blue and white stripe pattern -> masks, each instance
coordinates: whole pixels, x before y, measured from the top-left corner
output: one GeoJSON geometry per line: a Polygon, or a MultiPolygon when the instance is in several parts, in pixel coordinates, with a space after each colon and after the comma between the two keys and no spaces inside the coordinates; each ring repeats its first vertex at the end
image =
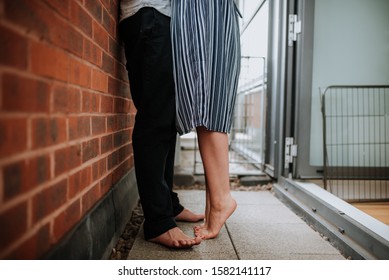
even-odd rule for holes
{"type": "Polygon", "coordinates": [[[240,69],[240,42],[238,20],[238,12],[233,0],[172,0],[172,13],[171,26],[176,96],[177,118],[177,130],[181,135],[189,132],[196,127],[203,126],[209,130],[227,133],[230,132],[240,69]]]}

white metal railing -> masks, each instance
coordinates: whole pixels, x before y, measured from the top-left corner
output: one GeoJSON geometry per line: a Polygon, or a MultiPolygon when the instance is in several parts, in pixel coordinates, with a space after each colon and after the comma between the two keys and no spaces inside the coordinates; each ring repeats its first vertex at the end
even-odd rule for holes
{"type": "MultiPolygon", "coordinates": [[[[230,137],[230,149],[237,155],[246,162],[252,164],[261,169],[263,165],[265,141],[265,124],[266,94],[266,59],[263,57],[247,57],[243,56],[241,62],[241,74],[234,112],[232,129],[230,137]]],[[[232,157],[230,162],[236,162],[237,158],[232,157]]]]}
{"type": "Polygon", "coordinates": [[[323,129],[323,180],[325,189],[344,199],[355,200],[389,199],[389,85],[361,85],[357,86],[349,85],[328,86],[321,94],[323,129]]]}

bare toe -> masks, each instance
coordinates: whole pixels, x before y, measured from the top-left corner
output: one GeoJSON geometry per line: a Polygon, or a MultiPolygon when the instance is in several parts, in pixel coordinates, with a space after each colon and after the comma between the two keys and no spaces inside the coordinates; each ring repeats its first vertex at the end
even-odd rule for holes
{"type": "Polygon", "coordinates": [[[167,247],[172,248],[180,249],[189,248],[195,245],[201,244],[201,240],[198,240],[198,238],[192,238],[183,233],[178,227],[175,227],[160,235],[156,237],[149,240],[149,241],[163,245],[167,247]]]}

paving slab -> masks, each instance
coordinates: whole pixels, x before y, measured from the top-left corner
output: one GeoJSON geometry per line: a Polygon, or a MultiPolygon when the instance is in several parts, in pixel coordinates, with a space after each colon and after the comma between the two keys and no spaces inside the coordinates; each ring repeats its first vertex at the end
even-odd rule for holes
{"type": "Polygon", "coordinates": [[[274,253],[262,254],[240,253],[242,254],[239,254],[241,260],[344,260],[344,257],[338,254],[296,254],[292,253],[288,254],[278,254],[274,253]]]}
{"type": "Polygon", "coordinates": [[[232,195],[239,205],[269,205],[269,204],[273,205],[284,206],[284,204],[280,201],[269,191],[234,191],[233,190],[232,195]]]}
{"type": "Polygon", "coordinates": [[[285,206],[273,205],[239,205],[236,210],[227,221],[228,224],[232,223],[237,224],[297,224],[295,223],[305,224],[305,222],[298,217],[285,206]]]}
{"type": "MultiPolygon", "coordinates": [[[[237,259],[237,256],[229,235],[225,227],[223,227],[217,239],[204,241],[199,245],[186,250],[172,249],[150,242],[144,240],[143,235],[143,229],[140,230],[127,259],[177,259],[200,259],[198,260],[207,259],[237,259]]],[[[179,222],[178,225],[183,232],[190,236],[193,236],[193,223],[187,223],[179,222]]]]}
{"type": "Polygon", "coordinates": [[[327,255],[340,254],[330,243],[321,238],[319,234],[305,224],[300,224],[292,223],[288,224],[284,223],[274,224],[242,224],[226,224],[235,248],[240,259],[244,259],[244,254],[253,254],[280,255],[288,256],[296,254],[303,254],[316,255],[318,260],[322,254],[327,255]]]}
{"type": "Polygon", "coordinates": [[[175,192],[177,193],[180,200],[180,203],[186,207],[189,204],[196,204],[205,205],[205,190],[176,190],[175,192]]]}

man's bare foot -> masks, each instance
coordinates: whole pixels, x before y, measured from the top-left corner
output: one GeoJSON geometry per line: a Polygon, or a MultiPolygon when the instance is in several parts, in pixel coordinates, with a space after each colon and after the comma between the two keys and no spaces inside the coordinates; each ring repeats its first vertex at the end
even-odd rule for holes
{"type": "Polygon", "coordinates": [[[201,243],[201,239],[200,237],[192,238],[183,233],[178,227],[175,227],[160,235],[154,238],[150,239],[149,240],[149,241],[160,244],[166,246],[170,248],[180,249],[191,248],[192,246],[197,245],[201,243]]]}
{"type": "Polygon", "coordinates": [[[232,214],[235,210],[237,206],[236,202],[231,196],[219,207],[215,207],[211,205],[208,222],[207,224],[207,228],[203,228],[198,231],[197,237],[201,237],[203,239],[211,239],[217,237],[221,229],[225,222],[232,214]]]}
{"type": "Polygon", "coordinates": [[[184,210],[175,217],[176,222],[177,221],[192,222],[196,222],[200,221],[204,219],[204,214],[196,214],[185,208],[184,209],[184,210]]]}

